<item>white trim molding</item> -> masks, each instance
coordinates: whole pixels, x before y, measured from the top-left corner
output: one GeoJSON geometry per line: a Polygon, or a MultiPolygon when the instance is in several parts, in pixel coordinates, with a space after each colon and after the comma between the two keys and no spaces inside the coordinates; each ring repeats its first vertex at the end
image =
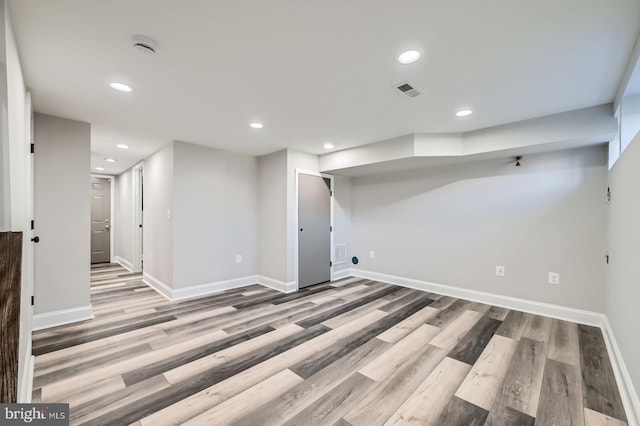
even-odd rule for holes
{"type": "Polygon", "coordinates": [[[175,289],[172,289],[171,294],[171,300],[175,301],[199,297],[205,296],[220,291],[244,287],[251,285],[256,283],[256,276],[247,276],[233,279],[215,282],[175,289]]]}
{"type": "Polygon", "coordinates": [[[119,256],[115,256],[114,261],[119,264],[124,268],[133,273],[133,264],[130,262],[119,256]]]}
{"type": "Polygon", "coordinates": [[[25,361],[26,365],[24,367],[23,376],[19,385],[18,403],[30,403],[32,399],[35,358],[32,354],[32,343],[30,338],[28,344],[27,358],[25,361]]]}
{"type": "Polygon", "coordinates": [[[297,285],[295,281],[287,282],[281,281],[271,278],[264,276],[258,275],[255,282],[266,287],[268,287],[284,293],[290,293],[294,292],[298,290],[297,285]]]}
{"type": "Polygon", "coordinates": [[[94,318],[92,307],[92,305],[88,305],[86,306],[62,310],[33,315],[33,330],[35,331],[87,320],[94,318]]]}
{"type": "Polygon", "coordinates": [[[285,283],[265,277],[255,275],[237,278],[221,281],[174,289],[156,278],[145,272],[143,274],[143,280],[147,285],[155,290],[169,301],[179,301],[187,299],[206,296],[216,292],[248,286],[254,284],[259,284],[287,293],[296,291],[295,282],[285,283]]]}
{"type": "Polygon", "coordinates": [[[133,237],[132,248],[133,258],[131,263],[133,272],[143,272],[142,262],[143,258],[143,233],[144,219],[144,213],[142,209],[143,201],[143,196],[142,189],[144,170],[144,160],[132,167],[132,185],[131,189],[132,199],[132,214],[133,220],[131,232],[133,237]]]}
{"type": "Polygon", "coordinates": [[[603,334],[616,379],[621,395],[622,400],[627,416],[627,423],[630,425],[640,425],[640,400],[632,382],[621,352],[616,340],[607,316],[603,316],[603,323],[602,328],[603,334]]]}
{"type": "Polygon", "coordinates": [[[342,279],[351,276],[351,270],[350,268],[346,268],[336,271],[334,270],[331,277],[331,281],[334,281],[342,279]]]}
{"type": "Polygon", "coordinates": [[[172,296],[172,289],[167,285],[153,276],[146,272],[143,272],[143,282],[156,291],[168,300],[172,301],[171,294],[172,296]]]}
{"type": "Polygon", "coordinates": [[[446,285],[419,280],[352,268],[351,272],[353,276],[390,283],[404,287],[436,293],[444,295],[521,311],[594,326],[601,327],[603,323],[603,314],[595,312],[528,300],[446,285]]]}

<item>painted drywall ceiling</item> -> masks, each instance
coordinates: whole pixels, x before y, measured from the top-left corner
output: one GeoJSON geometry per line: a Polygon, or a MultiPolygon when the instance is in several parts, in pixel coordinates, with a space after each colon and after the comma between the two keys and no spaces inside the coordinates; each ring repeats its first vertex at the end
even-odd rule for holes
{"type": "Polygon", "coordinates": [[[159,0],[10,0],[10,10],[25,77],[37,111],[92,123],[92,166],[101,165],[103,157],[118,156],[119,163],[105,166],[107,172],[119,172],[173,139],[259,156],[286,147],[313,153],[323,153],[322,144],[331,141],[338,150],[411,133],[460,132],[611,102],[640,29],[640,2],[636,0],[542,0],[521,3],[512,0],[402,1],[363,0],[310,2],[290,0],[261,1],[159,0]],[[141,33],[158,41],[157,54],[148,56],[132,48],[132,35],[141,33]],[[393,85],[409,80],[425,93],[411,100],[397,93],[393,85]],[[397,55],[405,49],[419,49],[423,57],[413,65],[399,65],[397,55]],[[112,81],[124,81],[135,89],[130,95],[116,92],[107,86],[112,81]],[[459,108],[472,108],[475,114],[461,119],[453,115],[459,108]],[[260,131],[247,126],[255,119],[265,123],[260,131]],[[117,142],[130,145],[128,152],[116,150],[117,142]]]}

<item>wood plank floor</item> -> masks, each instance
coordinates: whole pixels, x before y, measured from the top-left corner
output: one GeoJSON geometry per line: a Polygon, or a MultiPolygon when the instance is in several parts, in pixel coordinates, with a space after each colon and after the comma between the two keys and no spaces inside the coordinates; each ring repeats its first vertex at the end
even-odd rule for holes
{"type": "Polygon", "coordinates": [[[169,302],[143,283],[139,274],[131,274],[116,264],[94,266],[90,275],[94,320],[33,333],[33,352],[36,357],[33,402],[69,402],[71,424],[102,425],[369,425],[565,425],[626,424],[626,418],[601,331],[596,328],[367,280],[350,278],[309,288],[287,295],[256,285],[177,303],[169,302]]]}

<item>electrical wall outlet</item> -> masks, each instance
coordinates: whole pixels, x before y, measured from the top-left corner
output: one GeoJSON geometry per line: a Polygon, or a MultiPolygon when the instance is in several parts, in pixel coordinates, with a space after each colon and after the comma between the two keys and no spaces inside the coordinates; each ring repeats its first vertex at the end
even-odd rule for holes
{"type": "Polygon", "coordinates": [[[560,281],[560,273],[550,272],[548,274],[548,283],[551,284],[555,285],[559,285],[560,281]]]}
{"type": "Polygon", "coordinates": [[[497,265],[496,268],[496,276],[505,276],[505,268],[506,267],[497,265]]]}
{"type": "Polygon", "coordinates": [[[375,259],[375,251],[370,251],[370,257],[371,259],[375,259]]]}
{"type": "Polygon", "coordinates": [[[238,264],[242,263],[242,257],[239,253],[237,256],[236,254],[236,263],[238,264]]]}

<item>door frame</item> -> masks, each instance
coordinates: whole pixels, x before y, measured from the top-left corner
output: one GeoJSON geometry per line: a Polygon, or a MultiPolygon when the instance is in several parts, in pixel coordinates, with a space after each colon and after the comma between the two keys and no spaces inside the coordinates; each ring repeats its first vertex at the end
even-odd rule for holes
{"type": "Polygon", "coordinates": [[[91,173],[90,178],[99,178],[108,179],[110,188],[110,237],[110,263],[115,263],[115,255],[114,251],[115,247],[115,229],[116,225],[115,220],[115,211],[114,207],[115,203],[115,194],[114,188],[115,176],[111,175],[91,173]]]}
{"type": "Polygon", "coordinates": [[[35,147],[34,114],[32,103],[31,92],[25,91],[25,132],[26,178],[26,219],[29,223],[24,235],[23,281],[21,289],[23,301],[27,297],[30,301],[27,305],[26,324],[21,323],[21,329],[20,333],[26,336],[26,342],[19,342],[27,346],[25,352],[28,358],[25,360],[19,359],[19,363],[25,361],[22,377],[18,378],[18,402],[31,401],[35,358],[32,354],[32,339],[34,308],[33,304],[35,292],[35,244],[30,242],[35,235],[35,222],[31,222],[35,219],[35,155],[31,151],[31,144],[35,147]]]}
{"type": "Polygon", "coordinates": [[[295,195],[295,206],[294,229],[295,233],[294,244],[294,263],[295,291],[299,290],[299,231],[299,176],[302,174],[326,178],[330,180],[330,190],[332,195],[330,197],[330,224],[332,231],[330,234],[330,260],[331,264],[330,269],[330,280],[333,280],[334,270],[334,235],[335,231],[334,226],[334,176],[332,175],[310,170],[296,169],[295,172],[295,187],[294,191],[295,195]]]}
{"type": "Polygon", "coordinates": [[[133,186],[132,190],[133,198],[133,228],[132,232],[133,238],[133,258],[132,260],[133,272],[143,272],[143,229],[138,225],[142,224],[144,227],[143,207],[143,191],[141,191],[144,173],[144,161],[141,161],[132,167],[132,180],[133,186]]]}

